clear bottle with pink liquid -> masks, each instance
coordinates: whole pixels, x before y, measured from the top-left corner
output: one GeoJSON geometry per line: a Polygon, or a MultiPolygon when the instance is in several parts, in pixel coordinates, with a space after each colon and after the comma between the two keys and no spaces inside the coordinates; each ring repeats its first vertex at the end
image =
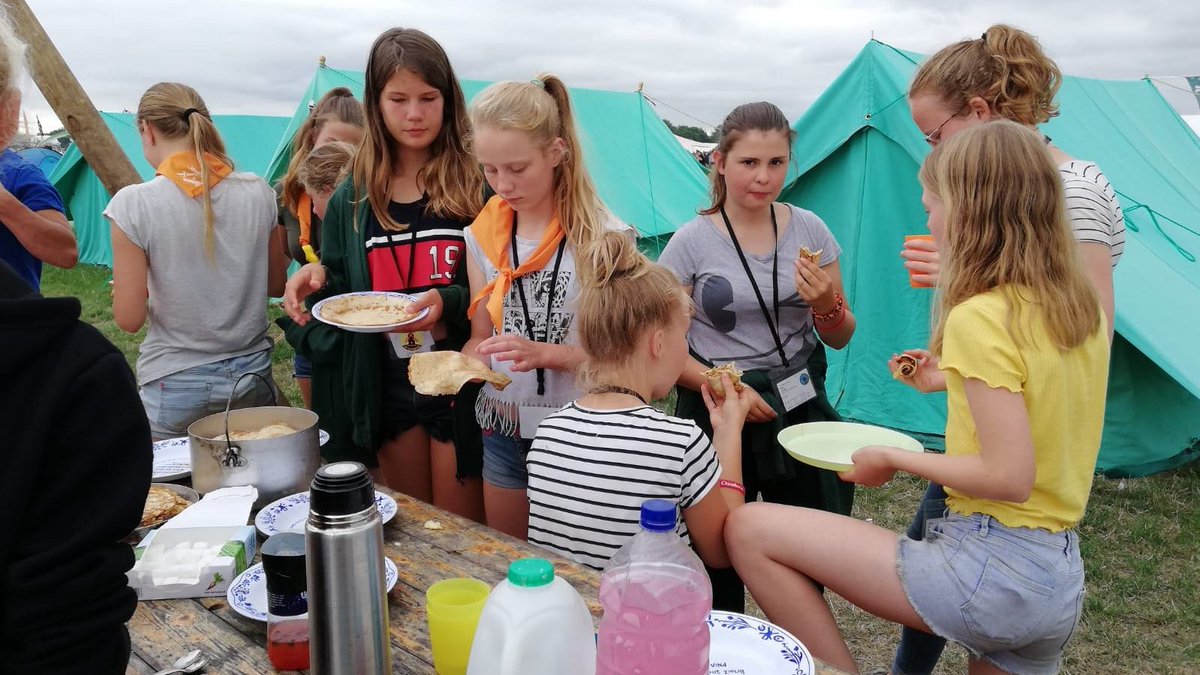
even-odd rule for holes
{"type": "Polygon", "coordinates": [[[600,600],[605,612],[600,622],[597,651],[597,675],[707,675],[710,638],[707,618],[712,608],[712,590],[703,563],[676,533],[677,507],[672,501],[648,500],[642,505],[640,520],[642,529],[613,556],[601,577],[600,600]]]}

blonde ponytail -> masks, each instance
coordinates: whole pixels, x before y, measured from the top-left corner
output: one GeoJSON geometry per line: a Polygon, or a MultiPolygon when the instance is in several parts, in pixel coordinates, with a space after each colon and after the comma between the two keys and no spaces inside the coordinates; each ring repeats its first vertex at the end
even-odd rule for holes
{"type": "Polygon", "coordinates": [[[560,78],[544,73],[530,82],[502,82],[491,85],[477,96],[469,110],[473,129],[488,126],[499,129],[517,130],[529,134],[536,145],[545,149],[557,138],[562,139],[564,150],[562,158],[554,173],[554,197],[556,214],[577,254],[577,261],[582,264],[580,275],[585,277],[589,258],[582,253],[605,232],[606,212],[585,166],[568,89],[560,78]]]}
{"type": "Polygon", "coordinates": [[[194,89],[184,84],[167,82],[155,84],[144,93],[139,102],[137,117],[139,122],[153,126],[159,134],[168,139],[188,137],[191,141],[201,172],[204,218],[204,236],[206,257],[211,266],[215,266],[215,225],[209,183],[209,168],[204,158],[205,154],[213,155],[233,170],[234,164],[226,153],[223,141],[204,102],[194,89]]]}

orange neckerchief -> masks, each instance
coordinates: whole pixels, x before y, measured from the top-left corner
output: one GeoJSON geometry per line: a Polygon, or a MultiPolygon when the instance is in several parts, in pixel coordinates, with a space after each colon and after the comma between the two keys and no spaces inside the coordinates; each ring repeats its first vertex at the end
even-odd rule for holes
{"type": "Polygon", "coordinates": [[[493,196],[472,224],[471,229],[483,252],[500,273],[474,297],[468,310],[468,317],[472,317],[480,304],[486,297],[486,306],[493,324],[498,332],[503,332],[503,302],[514,279],[542,269],[549,262],[565,235],[557,216],[551,220],[538,246],[530,257],[513,270],[509,264],[509,250],[513,233],[513,210],[501,197],[493,196]]]}
{"type": "MultiPolygon", "coordinates": [[[[166,177],[188,196],[194,198],[200,196],[205,189],[201,177],[201,168],[194,153],[185,151],[172,154],[157,167],[157,174],[166,177]]],[[[204,152],[204,157],[209,173],[208,188],[211,189],[232,172],[232,167],[214,155],[204,152]]]]}
{"type": "Polygon", "coordinates": [[[306,261],[310,263],[319,263],[319,259],[311,244],[312,200],[306,191],[298,197],[295,213],[298,220],[299,226],[298,242],[304,254],[306,261]]]}

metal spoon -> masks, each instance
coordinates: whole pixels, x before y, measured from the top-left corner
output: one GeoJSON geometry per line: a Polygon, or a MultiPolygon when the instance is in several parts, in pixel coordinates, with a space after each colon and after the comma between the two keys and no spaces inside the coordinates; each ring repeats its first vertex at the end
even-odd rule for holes
{"type": "Polygon", "coordinates": [[[181,657],[174,663],[172,667],[157,672],[153,675],[172,675],[178,673],[192,673],[197,671],[201,667],[207,663],[207,659],[201,659],[201,651],[197,649],[190,652],[181,657]],[[199,667],[189,670],[193,666],[199,662],[199,667]]]}

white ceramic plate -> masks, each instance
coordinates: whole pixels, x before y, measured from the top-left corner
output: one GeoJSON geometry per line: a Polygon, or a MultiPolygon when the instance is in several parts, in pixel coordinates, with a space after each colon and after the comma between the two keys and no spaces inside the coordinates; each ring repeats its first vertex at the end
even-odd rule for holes
{"type": "Polygon", "coordinates": [[[324,317],[323,310],[327,303],[350,297],[370,297],[389,296],[412,303],[417,297],[405,293],[374,291],[365,291],[342,294],[324,299],[314,305],[311,311],[313,317],[322,322],[351,332],[368,333],[386,333],[423,318],[429,313],[429,308],[425,308],[409,320],[399,323],[386,325],[368,326],[362,326],[343,324],[324,317]]]}
{"type": "MultiPolygon", "coordinates": [[[[227,590],[227,600],[232,608],[241,615],[253,620],[266,622],[268,609],[265,576],[262,564],[258,563],[250,567],[236,577],[227,590]]],[[[389,559],[384,557],[386,590],[390,592],[397,582],[398,574],[395,564],[389,559]]]]}
{"type": "Polygon", "coordinates": [[[812,657],[804,646],[793,636],[781,628],[763,620],[737,613],[714,611],[709,614],[708,622],[710,629],[709,675],[753,674],[758,675],[813,675],[815,669],[812,657]]]}
{"type": "MultiPolygon", "coordinates": [[[[310,492],[301,492],[282,498],[263,507],[255,517],[255,525],[263,535],[269,536],[282,532],[293,532],[303,534],[309,511],[310,492]]],[[[397,504],[393,498],[376,490],[375,499],[383,524],[389,521],[397,514],[397,504]]]]}
{"type": "Polygon", "coordinates": [[[188,436],[157,441],[153,445],[153,459],[152,480],[156,482],[172,481],[188,477],[191,471],[191,460],[188,436]]]}
{"type": "Polygon", "coordinates": [[[890,446],[918,453],[925,451],[922,444],[914,438],[893,430],[869,425],[843,422],[814,422],[787,427],[778,434],[778,439],[783,448],[797,460],[816,467],[840,472],[852,470],[853,466],[851,459],[854,452],[863,447],[874,445],[890,446]]]}
{"type": "MultiPolygon", "coordinates": [[[[153,445],[153,473],[152,480],[156,482],[163,482],[179,480],[188,477],[191,471],[191,461],[189,441],[188,436],[157,441],[153,445]]],[[[319,445],[324,446],[331,436],[325,430],[319,430],[319,445]]]]}

